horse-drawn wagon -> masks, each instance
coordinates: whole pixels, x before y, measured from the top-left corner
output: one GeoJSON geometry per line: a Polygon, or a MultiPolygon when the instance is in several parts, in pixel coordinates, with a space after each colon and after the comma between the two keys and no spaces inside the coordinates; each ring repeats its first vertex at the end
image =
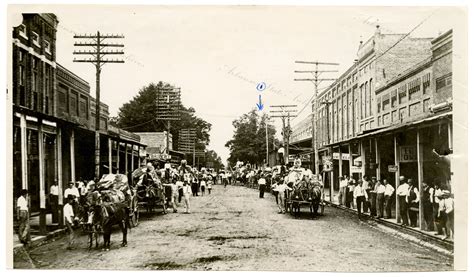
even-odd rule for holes
{"type": "Polygon", "coordinates": [[[309,176],[302,176],[301,172],[297,170],[289,172],[289,186],[292,190],[287,190],[285,194],[285,210],[291,214],[295,216],[299,216],[301,212],[301,207],[309,207],[309,210],[313,218],[318,214],[318,210],[320,210],[320,215],[324,214],[324,191],[322,186],[320,182],[316,179],[309,179],[309,176]]]}
{"type": "Polygon", "coordinates": [[[135,170],[132,174],[133,183],[136,190],[137,199],[137,203],[138,207],[144,207],[147,212],[153,212],[154,208],[158,208],[165,214],[167,209],[165,193],[159,177],[157,171],[151,166],[145,166],[135,170]]]}

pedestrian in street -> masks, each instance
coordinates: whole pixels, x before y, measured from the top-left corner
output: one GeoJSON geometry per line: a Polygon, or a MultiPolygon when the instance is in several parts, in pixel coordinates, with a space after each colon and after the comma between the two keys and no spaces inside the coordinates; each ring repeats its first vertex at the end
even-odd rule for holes
{"type": "Polygon", "coordinates": [[[192,190],[190,185],[188,182],[184,182],[183,189],[183,193],[185,204],[186,209],[185,213],[188,214],[190,213],[190,199],[192,192],[192,190]]]}
{"type": "Polygon", "coordinates": [[[260,198],[264,198],[265,189],[266,183],[266,179],[264,177],[263,173],[261,173],[258,180],[259,190],[259,196],[260,198]]]}
{"type": "Polygon", "coordinates": [[[433,192],[434,189],[426,182],[422,182],[423,198],[422,196],[423,215],[427,228],[428,231],[434,231],[434,223],[432,209],[433,211],[433,205],[431,201],[431,196],[433,192]]]}
{"type": "Polygon", "coordinates": [[[346,178],[346,176],[341,176],[339,177],[340,181],[338,197],[338,202],[340,206],[341,206],[345,205],[346,201],[346,188],[348,184],[346,178]]]}
{"type": "Polygon", "coordinates": [[[377,218],[383,218],[384,210],[384,205],[385,189],[386,189],[385,185],[382,180],[379,180],[376,185],[375,189],[376,195],[377,214],[377,218]]]}
{"type": "Polygon", "coordinates": [[[397,194],[399,202],[400,208],[400,215],[402,219],[402,226],[408,226],[408,207],[407,198],[409,191],[409,184],[405,181],[405,177],[401,175],[400,180],[400,184],[398,188],[397,189],[397,194]]]}
{"type": "Polygon", "coordinates": [[[359,219],[361,219],[361,212],[363,203],[365,203],[365,200],[367,197],[366,189],[365,191],[362,186],[362,181],[359,181],[354,189],[354,196],[356,200],[357,210],[359,219]]]}
{"type": "Polygon", "coordinates": [[[349,208],[353,208],[354,198],[354,189],[356,185],[355,179],[351,178],[348,183],[348,185],[346,189],[347,193],[346,202],[346,207],[349,208]]]}
{"type": "Polygon", "coordinates": [[[386,219],[390,219],[391,218],[392,206],[392,197],[395,190],[392,185],[388,183],[386,179],[385,180],[384,178],[383,183],[385,186],[384,201],[385,213],[385,217],[386,219]]]}
{"type": "Polygon", "coordinates": [[[287,190],[289,191],[293,190],[291,188],[287,186],[283,179],[279,179],[277,183],[274,185],[273,186],[273,191],[277,192],[278,201],[277,206],[278,204],[278,213],[284,213],[286,212],[284,204],[285,202],[285,194],[287,190]]]}
{"type": "Polygon", "coordinates": [[[213,177],[209,177],[207,183],[208,194],[210,195],[212,190],[212,187],[214,183],[213,177]]]}
{"type": "Polygon", "coordinates": [[[68,195],[67,202],[65,206],[64,204],[63,211],[64,219],[67,229],[69,233],[68,240],[68,245],[67,250],[71,250],[74,244],[75,240],[75,235],[73,227],[74,223],[74,219],[75,215],[73,209],[73,204],[75,201],[75,199],[73,195],[68,195]]]}
{"type": "Polygon", "coordinates": [[[200,182],[201,196],[204,196],[206,187],[206,182],[204,176],[203,179],[202,178],[200,182]]]}
{"type": "Polygon", "coordinates": [[[175,179],[177,178],[173,178],[171,183],[167,184],[162,184],[166,187],[169,187],[171,190],[171,204],[173,208],[173,213],[177,213],[177,208],[179,193],[179,187],[180,189],[183,185],[183,182],[180,180],[175,179]]]}
{"type": "Polygon", "coordinates": [[[18,237],[21,243],[27,248],[31,240],[30,235],[29,211],[28,204],[28,192],[26,189],[22,189],[19,197],[17,200],[17,220],[19,224],[18,233],[18,237]]]}
{"type": "Polygon", "coordinates": [[[412,179],[408,179],[408,182],[407,182],[409,186],[407,198],[408,207],[408,211],[410,223],[410,227],[417,227],[417,223],[419,208],[419,191],[416,185],[414,184],[412,179]]]}
{"type": "Polygon", "coordinates": [[[58,200],[59,202],[59,189],[56,179],[52,186],[51,184],[50,190],[49,197],[52,215],[52,223],[58,223],[59,221],[58,200]]]}

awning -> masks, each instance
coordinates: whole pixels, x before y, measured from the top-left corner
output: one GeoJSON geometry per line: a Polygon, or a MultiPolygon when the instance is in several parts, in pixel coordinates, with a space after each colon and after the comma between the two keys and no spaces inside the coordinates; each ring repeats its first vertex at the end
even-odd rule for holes
{"type": "Polygon", "coordinates": [[[356,140],[371,136],[397,131],[398,129],[405,128],[414,127],[421,124],[440,119],[443,119],[452,116],[452,111],[426,118],[419,120],[410,122],[402,123],[384,128],[380,129],[376,129],[373,131],[368,133],[362,134],[348,140],[334,143],[321,147],[320,150],[326,147],[338,145],[344,143],[348,143],[354,140],[356,140]]]}

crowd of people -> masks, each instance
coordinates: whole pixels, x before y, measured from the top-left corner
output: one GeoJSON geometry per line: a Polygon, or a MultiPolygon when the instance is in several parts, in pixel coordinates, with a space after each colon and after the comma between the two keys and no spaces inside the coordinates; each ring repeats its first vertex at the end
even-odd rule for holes
{"type": "Polygon", "coordinates": [[[360,219],[363,212],[368,214],[373,217],[389,219],[392,218],[392,210],[397,196],[399,204],[400,216],[403,226],[418,227],[419,210],[421,201],[423,212],[423,217],[428,231],[436,231],[438,235],[444,235],[446,240],[452,238],[454,231],[454,198],[449,188],[436,181],[431,185],[425,182],[422,183],[423,199],[420,199],[420,190],[412,179],[408,179],[403,176],[400,177],[400,184],[397,189],[384,178],[378,179],[374,177],[363,176],[362,180],[357,180],[348,176],[343,176],[339,178],[339,186],[338,203],[349,208],[356,208],[360,219]]]}

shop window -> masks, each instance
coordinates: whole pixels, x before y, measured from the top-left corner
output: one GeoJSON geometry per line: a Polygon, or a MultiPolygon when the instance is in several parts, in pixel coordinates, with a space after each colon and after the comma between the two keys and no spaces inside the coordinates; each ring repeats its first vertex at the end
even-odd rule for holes
{"type": "Polygon", "coordinates": [[[402,122],[406,119],[407,115],[407,111],[406,107],[404,107],[400,109],[399,112],[399,118],[401,122],[402,120],[402,122]]]}
{"type": "Polygon", "coordinates": [[[377,113],[380,113],[381,111],[381,97],[378,97],[377,100],[377,113]]]}
{"type": "Polygon", "coordinates": [[[70,109],[69,108],[70,115],[76,116],[77,114],[77,94],[74,92],[72,92],[69,99],[70,109]]]}
{"type": "Polygon", "coordinates": [[[398,111],[392,111],[392,122],[396,122],[398,119],[398,111]]]}
{"type": "Polygon", "coordinates": [[[429,112],[430,103],[430,99],[427,99],[423,101],[423,112],[429,112]]]}

